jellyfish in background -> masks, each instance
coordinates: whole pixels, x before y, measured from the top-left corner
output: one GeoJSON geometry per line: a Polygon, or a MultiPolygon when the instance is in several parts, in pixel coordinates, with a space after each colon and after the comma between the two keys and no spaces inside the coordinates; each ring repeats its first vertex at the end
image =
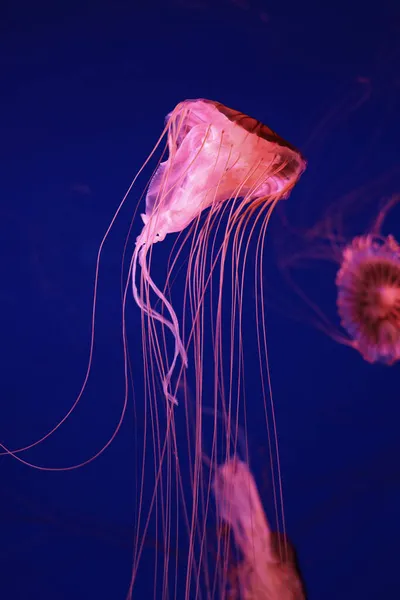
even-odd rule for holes
{"type": "Polygon", "coordinates": [[[305,596],[303,586],[296,565],[295,555],[287,543],[285,536],[278,536],[271,531],[257,488],[254,478],[249,469],[247,464],[237,459],[229,459],[223,464],[217,467],[213,483],[213,489],[219,518],[231,528],[240,557],[236,577],[223,576],[229,572],[229,565],[224,564],[222,571],[223,586],[228,588],[224,596],[230,600],[304,600],[305,596]]]}
{"type": "MultiPolygon", "coordinates": [[[[393,235],[382,235],[382,228],[389,211],[399,202],[400,196],[394,195],[384,202],[382,207],[369,230],[361,235],[347,236],[343,233],[343,225],[349,206],[340,204],[336,209],[336,215],[330,215],[306,235],[307,249],[285,259],[283,263],[283,272],[288,276],[288,280],[317,317],[313,323],[336,341],[357,350],[366,362],[392,365],[400,359],[400,246],[393,235]],[[336,303],[341,329],[332,325],[318,304],[309,297],[299,285],[295,284],[291,274],[304,261],[310,259],[334,261],[338,266],[335,280],[336,288],[336,303]]],[[[360,205],[359,209],[361,214],[364,207],[360,205]]],[[[352,223],[358,222],[353,216],[352,223]]],[[[354,215],[354,205],[350,214],[354,215]]]]}
{"type": "Polygon", "coordinates": [[[348,335],[332,332],[335,339],[357,350],[365,360],[371,363],[378,362],[392,366],[400,357],[400,246],[392,235],[383,236],[381,230],[388,212],[399,201],[400,196],[395,195],[385,203],[369,232],[355,237],[346,244],[341,243],[332,246],[340,266],[336,276],[337,296],[337,308],[342,327],[348,335]]]}
{"type": "Polygon", "coordinates": [[[385,237],[376,233],[354,238],[343,250],[343,260],[336,278],[336,284],[338,289],[337,304],[342,326],[348,333],[351,339],[350,344],[369,362],[381,362],[391,365],[400,359],[400,247],[392,235],[385,237]]]}

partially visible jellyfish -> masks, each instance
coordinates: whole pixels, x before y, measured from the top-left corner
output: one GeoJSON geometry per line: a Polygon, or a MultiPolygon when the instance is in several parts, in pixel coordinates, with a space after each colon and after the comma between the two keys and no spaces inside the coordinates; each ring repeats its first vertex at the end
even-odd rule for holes
{"type": "Polygon", "coordinates": [[[338,289],[337,304],[342,326],[350,336],[352,347],[358,350],[367,362],[383,362],[390,365],[400,359],[400,247],[392,235],[384,237],[376,233],[354,238],[344,249],[342,262],[336,278],[336,284],[338,289]]]}
{"type": "MultiPolygon", "coordinates": [[[[400,359],[400,246],[393,235],[382,235],[382,228],[389,210],[400,200],[400,196],[394,195],[385,202],[377,217],[368,231],[360,235],[347,237],[332,217],[323,221],[323,226],[314,228],[306,239],[308,246],[306,250],[286,259],[284,270],[286,275],[293,272],[304,260],[311,259],[334,261],[338,266],[335,280],[336,286],[336,303],[341,329],[332,325],[320,306],[306,295],[303,289],[295,284],[295,289],[316,314],[316,325],[336,341],[357,350],[366,362],[392,365],[400,359]]],[[[341,213],[340,222],[347,216],[341,213]]]]}
{"type": "Polygon", "coordinates": [[[246,463],[236,459],[229,459],[217,468],[213,483],[213,489],[219,518],[231,528],[235,544],[240,554],[240,558],[234,576],[229,572],[230,566],[225,563],[222,572],[223,587],[227,588],[225,597],[231,600],[303,600],[305,596],[302,582],[296,566],[295,556],[284,535],[279,536],[271,531],[257,488],[254,478],[246,463]]]}

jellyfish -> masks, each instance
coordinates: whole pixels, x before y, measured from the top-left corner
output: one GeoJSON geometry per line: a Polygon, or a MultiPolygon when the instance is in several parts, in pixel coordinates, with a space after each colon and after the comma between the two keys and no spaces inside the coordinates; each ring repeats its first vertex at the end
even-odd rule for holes
{"type": "MultiPolygon", "coordinates": [[[[175,394],[170,392],[170,380],[179,356],[186,367],[188,363],[186,343],[182,338],[180,323],[166,290],[157,286],[151,275],[152,247],[165,239],[168,234],[187,232],[187,236],[193,235],[189,258],[188,287],[193,272],[201,268],[206,242],[210,241],[212,226],[219,227],[218,219],[230,199],[232,204],[228,212],[223,244],[217,255],[222,256],[234,231],[243,227],[253,214],[265,215],[263,235],[277,201],[288,197],[306,167],[306,162],[299,150],[261,122],[218,102],[204,99],[182,101],[167,117],[165,128],[155,147],[134,179],[110,223],[99,247],[96,269],[89,364],[82,387],[71,409],[48,434],[27,446],[6,452],[17,454],[35,446],[49,437],[72,413],[85,390],[91,369],[94,347],[94,330],[100,261],[105,242],[138,177],[153,155],[165,136],[167,140],[168,159],[159,164],[147,186],[145,212],[141,214],[143,227],[136,240],[129,271],[134,299],[148,320],[150,349],[160,374],[165,397],[176,404],[175,394]],[[156,334],[155,325],[157,321],[174,335],[174,350],[171,362],[160,357],[160,335],[156,334]],[[202,224],[199,219],[208,209],[208,214],[202,224]],[[151,292],[156,297],[156,305],[152,305],[151,292]],[[137,276],[138,266],[140,271],[140,283],[137,276]]],[[[199,276],[197,272],[195,291],[197,306],[194,310],[194,319],[199,319],[201,306],[210,277],[199,276]]],[[[215,269],[217,260],[214,256],[210,271],[215,269]]],[[[170,271],[167,276],[166,289],[171,283],[170,271]]],[[[236,248],[244,242],[236,240],[236,248]]],[[[125,342],[125,317],[123,325],[125,342]]],[[[195,335],[192,327],[190,338],[195,335]]],[[[123,302],[125,314],[126,296],[123,302]]]]}
{"type": "MultiPolygon", "coordinates": [[[[285,534],[280,536],[271,530],[260,498],[255,480],[246,463],[236,458],[231,458],[217,468],[213,482],[213,489],[218,516],[232,531],[234,540],[241,557],[234,577],[224,577],[228,588],[225,597],[231,600],[247,599],[256,600],[303,600],[305,596],[302,582],[296,566],[296,559],[292,547],[287,543],[285,534]]],[[[229,566],[225,562],[223,571],[228,572],[229,566]]]]}
{"type": "Polygon", "coordinates": [[[140,520],[134,554],[134,565],[130,588],[131,596],[139,570],[139,563],[147,527],[153,513],[159,538],[165,541],[165,558],[171,543],[171,531],[180,529],[176,522],[183,520],[188,539],[185,597],[196,597],[201,573],[204,585],[211,597],[213,587],[205,550],[211,491],[210,473],[223,456],[236,453],[243,437],[239,432],[246,419],[246,381],[254,386],[254,373],[250,379],[245,367],[248,361],[260,374],[258,401],[251,406],[251,416],[266,421],[275,470],[274,482],[280,488],[278,450],[269,376],[265,317],[263,255],[267,228],[276,203],[288,197],[306,167],[306,161],[297,149],[259,121],[214,101],[200,99],[181,102],[167,117],[162,159],[155,169],[147,189],[141,229],[136,239],[127,279],[131,285],[134,299],[141,312],[145,386],[143,402],[148,411],[148,438],[154,463],[151,473],[147,470],[145,441],[142,456],[142,480],[152,477],[153,493],[146,506],[138,499],[140,520]],[[250,327],[243,327],[244,313],[254,325],[254,336],[247,342],[250,327]],[[167,273],[157,281],[156,273],[168,257],[167,273]],[[254,268],[248,279],[244,269],[248,262],[254,268]],[[245,358],[245,347],[251,351],[251,361],[245,358]],[[243,298],[250,287],[249,303],[243,298]],[[211,469],[207,471],[205,456],[211,469]]]}
{"type": "Polygon", "coordinates": [[[210,474],[222,455],[235,454],[240,443],[240,423],[247,421],[248,411],[253,418],[265,420],[279,481],[278,450],[269,372],[264,301],[265,283],[263,260],[266,233],[275,205],[288,197],[305,169],[306,162],[300,151],[261,122],[215,101],[199,99],[181,102],[167,117],[163,133],[124,196],[100,244],[96,266],[89,360],[83,384],[73,405],[52,429],[38,440],[17,449],[1,448],[25,464],[45,470],[66,470],[82,467],[98,457],[114,440],[123,421],[133,388],[135,407],[135,458],[133,462],[136,482],[134,545],[128,599],[133,597],[146,537],[153,537],[164,550],[164,561],[155,561],[153,573],[154,590],[159,583],[161,598],[178,597],[177,589],[184,589],[185,597],[198,597],[199,573],[204,572],[204,586],[211,593],[205,549],[206,525],[210,508],[211,486],[210,474]],[[120,415],[109,437],[101,447],[78,464],[58,468],[36,465],[21,457],[22,453],[45,441],[70,417],[84,393],[90,375],[95,347],[96,306],[101,258],[108,235],[136,186],[137,178],[158,155],[159,159],[146,186],[145,208],[140,220],[132,219],[134,242],[128,234],[121,266],[122,330],[125,386],[120,415]],[[170,589],[168,574],[173,567],[170,549],[182,539],[182,530],[187,534],[187,575],[183,584],[170,589]],[[247,411],[246,381],[255,386],[254,368],[260,376],[258,401],[247,411]],[[130,292],[140,311],[141,327],[130,328],[127,308],[130,292]],[[245,346],[249,347],[253,372],[250,378],[246,371],[245,346]],[[195,394],[179,393],[186,378],[190,379],[195,394]],[[244,314],[254,325],[254,336],[247,342],[251,327],[243,326],[244,314]],[[132,348],[142,359],[142,375],[131,355],[132,348]],[[212,416],[204,426],[205,398],[212,416]],[[167,272],[157,281],[157,275],[163,264],[167,272]],[[247,262],[251,265],[252,281],[245,272],[247,262]],[[206,471],[205,455],[212,468],[206,471]],[[130,255],[128,270],[123,260],[130,255]],[[250,303],[243,301],[248,289],[250,303]]]}
{"type": "MultiPolygon", "coordinates": [[[[258,208],[267,209],[268,218],[276,202],[288,195],[305,168],[305,161],[298,150],[260,122],[220,103],[208,100],[199,99],[181,102],[166,118],[166,128],[169,155],[167,160],[159,165],[149,185],[146,197],[146,211],[142,214],[143,228],[137,239],[132,262],[132,287],[135,300],[143,312],[152,320],[157,321],[172,332],[175,340],[173,359],[168,367],[159,366],[165,396],[176,403],[176,398],[169,388],[172,374],[180,355],[183,364],[187,367],[187,355],[177,316],[171,303],[163,292],[152,279],[150,271],[151,249],[153,245],[164,240],[168,234],[181,232],[197,221],[195,231],[197,238],[203,242],[210,236],[211,223],[227,201],[234,200],[226,227],[226,239],[230,235],[235,224],[239,224],[258,208]],[[166,310],[165,315],[151,304],[150,289],[166,310]],[[198,221],[205,209],[209,209],[208,217],[203,224],[198,221]],[[137,266],[141,269],[140,286],[136,284],[137,266]]],[[[201,250],[192,243],[193,253],[201,250]]]]}
{"type": "Polygon", "coordinates": [[[400,357],[400,246],[392,235],[382,236],[377,233],[356,237],[344,248],[342,262],[336,278],[338,292],[337,305],[342,327],[350,337],[353,348],[357,349],[367,362],[381,362],[392,366],[400,357]]]}
{"type": "MultiPolygon", "coordinates": [[[[320,307],[307,296],[301,288],[296,288],[302,297],[317,315],[316,325],[336,341],[355,349],[366,362],[392,365],[400,359],[400,246],[393,234],[383,235],[382,229],[388,213],[398,202],[400,197],[395,195],[385,201],[369,229],[357,235],[346,236],[335,218],[324,219],[322,225],[315,227],[308,239],[308,248],[294,258],[288,269],[293,269],[297,266],[299,258],[314,258],[332,261],[338,266],[335,278],[336,290],[336,306],[340,328],[331,324],[320,307]]],[[[342,222],[345,215],[340,214],[342,222]]],[[[345,212],[348,207],[342,206],[345,212]]]]}

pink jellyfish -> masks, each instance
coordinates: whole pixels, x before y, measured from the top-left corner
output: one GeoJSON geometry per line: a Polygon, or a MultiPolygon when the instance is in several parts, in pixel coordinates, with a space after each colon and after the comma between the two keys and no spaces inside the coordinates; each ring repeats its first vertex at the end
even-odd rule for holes
{"type": "Polygon", "coordinates": [[[369,362],[383,362],[390,365],[400,359],[400,247],[392,235],[385,237],[374,233],[354,238],[343,250],[343,260],[336,278],[336,283],[338,290],[337,304],[342,326],[348,333],[352,341],[351,345],[369,362]]]}
{"type": "MultiPolygon", "coordinates": [[[[142,227],[133,250],[127,280],[123,286],[123,338],[125,377],[125,392],[119,419],[107,442],[90,457],[76,465],[53,469],[66,470],[81,467],[98,457],[114,439],[122,423],[128,403],[131,373],[134,384],[138,374],[128,357],[127,295],[131,285],[135,302],[141,308],[144,388],[140,396],[142,427],[137,427],[139,409],[136,413],[135,427],[143,436],[143,445],[136,443],[135,478],[137,482],[135,537],[132,574],[128,597],[132,597],[147,533],[154,516],[157,541],[164,544],[164,565],[156,559],[153,573],[154,591],[161,576],[162,598],[177,597],[177,580],[174,589],[169,590],[170,552],[173,533],[181,532],[183,519],[188,534],[187,569],[184,598],[198,597],[199,573],[203,570],[209,598],[212,586],[207,575],[205,548],[206,523],[210,505],[212,468],[206,476],[204,470],[205,459],[203,417],[206,413],[202,398],[210,398],[205,381],[211,381],[211,446],[207,461],[214,467],[224,445],[235,454],[239,439],[240,417],[246,417],[244,352],[242,319],[245,284],[244,269],[249,253],[252,236],[256,237],[256,254],[250,258],[254,269],[255,305],[250,311],[256,322],[257,339],[251,347],[252,362],[259,366],[262,393],[252,407],[252,415],[258,411],[269,429],[267,402],[270,390],[263,295],[263,252],[265,235],[273,209],[281,199],[288,197],[306,167],[306,162],[299,151],[259,121],[214,101],[200,99],[183,101],[168,115],[164,131],[118,208],[99,247],[96,268],[89,363],[82,387],[70,410],[47,434],[26,446],[12,450],[2,446],[3,450],[25,464],[45,470],[54,468],[34,464],[20,457],[20,453],[34,447],[52,435],[72,413],[83,395],[91,370],[93,356],[99,267],[105,241],[137,178],[164,140],[167,159],[159,163],[148,185],[142,227]],[[167,266],[162,248],[154,249],[155,245],[174,233],[178,235],[167,266]],[[165,285],[157,285],[151,276],[155,258],[167,267],[165,285]],[[175,404],[182,385],[184,390],[183,410],[179,412],[185,422],[182,431],[177,432],[175,404]],[[183,272],[185,285],[174,302],[171,297],[174,278],[183,272]],[[195,399],[189,403],[186,382],[187,372],[195,381],[195,399]],[[225,269],[231,276],[230,286],[224,285],[225,269]],[[182,460],[187,462],[184,483],[181,471],[182,460]],[[184,255],[184,264],[179,267],[178,259],[184,255]]],[[[272,408],[272,431],[274,452],[278,455],[275,421],[272,408]]]]}
{"type": "Polygon", "coordinates": [[[233,533],[234,541],[240,553],[241,559],[238,564],[236,578],[227,577],[229,567],[224,559],[222,570],[222,588],[228,588],[226,597],[232,600],[246,599],[257,600],[304,600],[305,596],[302,583],[296,568],[295,556],[292,550],[287,544],[285,535],[278,539],[282,544],[277,543],[277,537],[271,530],[260,498],[255,480],[246,463],[237,459],[228,459],[225,463],[217,467],[213,483],[213,489],[219,518],[228,525],[233,533]]]}
{"type": "Polygon", "coordinates": [[[389,210],[399,201],[400,197],[396,195],[386,201],[370,229],[364,234],[355,236],[349,239],[343,234],[341,225],[349,206],[342,207],[336,206],[336,215],[332,214],[324,220],[322,226],[315,227],[307,236],[308,249],[288,260],[285,266],[291,269],[298,264],[298,259],[310,258],[327,259],[339,264],[335,280],[337,292],[337,309],[342,329],[335,328],[330,324],[320,308],[297,287],[302,297],[315,312],[318,318],[317,325],[337,341],[357,350],[366,361],[372,363],[378,362],[391,365],[400,359],[400,246],[393,235],[383,235],[381,231],[389,210]],[[319,238],[321,245],[315,242],[319,238]]]}
{"type": "MultiPolygon", "coordinates": [[[[187,365],[187,354],[180,330],[178,319],[171,303],[153,280],[150,273],[151,248],[155,243],[163,241],[168,233],[181,232],[196,221],[194,228],[199,242],[210,236],[212,222],[227,200],[232,199],[234,203],[228,214],[228,222],[226,226],[226,242],[234,226],[243,223],[246,214],[252,213],[258,208],[267,211],[267,220],[276,202],[288,195],[305,168],[305,162],[298,150],[260,122],[214,101],[199,99],[181,102],[167,117],[166,129],[169,155],[168,159],[160,164],[150,183],[146,198],[146,211],[142,216],[144,227],[137,239],[132,264],[133,295],[137,303],[150,320],[159,322],[173,333],[175,340],[174,354],[170,366],[159,365],[165,396],[175,402],[174,394],[170,392],[170,382],[178,357],[187,365]],[[150,289],[161,302],[167,314],[163,314],[151,304],[150,289]],[[137,264],[141,267],[141,282],[138,290],[136,282],[137,264]],[[198,221],[205,209],[209,209],[208,216],[202,225],[198,221]]],[[[192,243],[191,263],[201,248],[192,243]]]]}
{"type": "MultiPolygon", "coordinates": [[[[211,485],[210,474],[222,453],[235,454],[239,441],[240,420],[246,417],[245,368],[242,319],[246,286],[244,273],[246,261],[251,262],[254,269],[255,302],[250,311],[256,326],[257,336],[250,348],[255,368],[259,367],[262,390],[251,408],[252,416],[258,413],[272,436],[274,456],[278,454],[275,425],[270,390],[263,297],[264,293],[263,251],[266,232],[273,209],[280,200],[288,196],[305,169],[306,163],[300,152],[259,121],[214,101],[200,99],[181,102],[167,117],[165,130],[168,158],[158,165],[148,186],[142,230],[138,236],[132,258],[130,272],[134,298],[141,310],[145,389],[144,405],[149,407],[149,437],[153,440],[154,468],[152,501],[144,505],[139,491],[138,511],[142,528],[136,539],[130,595],[137,577],[144,536],[152,513],[158,521],[167,557],[173,528],[171,510],[177,495],[188,534],[187,567],[185,598],[195,595],[201,570],[210,595],[212,590],[205,551],[211,485]],[[179,234],[169,258],[165,285],[159,285],[153,279],[152,265],[166,259],[159,243],[172,233],[179,234]],[[172,297],[174,278],[183,274],[185,283],[179,297],[172,297]],[[189,398],[186,376],[194,380],[195,398],[189,398]],[[174,409],[183,389],[183,409],[175,415],[174,409]],[[256,239],[256,254],[249,259],[252,236],[256,239]],[[181,468],[182,460],[189,462],[184,483],[181,468]],[[180,418],[187,420],[184,430],[176,432],[180,418]],[[176,267],[182,255],[186,257],[183,270],[176,267]],[[204,436],[212,444],[209,453],[204,447],[204,436]],[[207,474],[204,469],[205,455],[212,470],[207,474]],[[209,398],[212,406],[204,407],[204,398],[209,398]],[[225,284],[226,271],[230,276],[230,285],[225,284]],[[211,420],[205,417],[207,407],[212,416],[211,420]],[[167,400],[160,406],[160,395],[167,400]],[[207,434],[202,420],[207,419],[207,434]],[[185,492],[189,487],[191,494],[190,499],[185,492]],[[211,380],[211,391],[205,388],[211,380]]],[[[143,447],[142,480],[150,475],[145,466],[146,449],[143,447]]],[[[279,461],[277,457],[276,470],[280,489],[279,461]]]]}

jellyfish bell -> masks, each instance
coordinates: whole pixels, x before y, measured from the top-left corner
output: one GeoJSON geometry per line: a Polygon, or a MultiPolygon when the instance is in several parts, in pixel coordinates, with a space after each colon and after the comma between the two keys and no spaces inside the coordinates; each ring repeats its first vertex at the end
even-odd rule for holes
{"type": "Polygon", "coordinates": [[[287,197],[307,165],[299,151],[259,121],[214,101],[200,99],[181,102],[167,117],[166,131],[169,155],[167,160],[160,164],[151,181],[146,195],[146,210],[142,216],[143,228],[137,239],[132,264],[132,285],[134,298],[141,309],[151,319],[159,322],[173,333],[175,340],[175,352],[170,366],[160,372],[165,396],[176,403],[176,397],[169,391],[171,376],[179,356],[187,366],[187,354],[173,306],[152,279],[147,261],[149,250],[155,243],[163,241],[168,234],[182,232],[208,208],[215,214],[228,199],[239,201],[239,206],[231,211],[227,229],[228,236],[238,216],[262,206],[272,208],[279,199],[287,197]],[[168,318],[151,305],[149,294],[144,292],[151,289],[167,311],[168,318]],[[141,269],[141,286],[136,284],[137,264],[141,269]]]}
{"type": "Polygon", "coordinates": [[[144,247],[164,240],[167,234],[182,231],[207,208],[220,205],[231,198],[243,197],[243,207],[255,201],[257,205],[265,202],[269,203],[288,195],[305,168],[306,163],[298,150],[260,122],[241,113],[216,102],[200,99],[181,102],[167,117],[169,158],[159,166],[150,183],[146,198],[146,212],[141,215],[144,225],[136,243],[142,250],[138,256],[144,255],[144,247]]]}
{"type": "Polygon", "coordinates": [[[139,245],[162,241],[167,234],[181,231],[204,210],[212,205],[217,205],[239,194],[249,203],[255,200],[264,201],[274,198],[282,198],[289,194],[306,166],[298,150],[260,122],[214,101],[199,99],[181,102],[167,117],[169,158],[159,166],[150,184],[146,198],[146,211],[142,216],[144,227],[137,241],[139,245]]]}

